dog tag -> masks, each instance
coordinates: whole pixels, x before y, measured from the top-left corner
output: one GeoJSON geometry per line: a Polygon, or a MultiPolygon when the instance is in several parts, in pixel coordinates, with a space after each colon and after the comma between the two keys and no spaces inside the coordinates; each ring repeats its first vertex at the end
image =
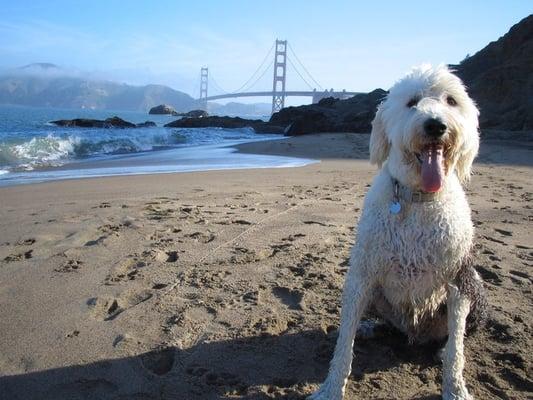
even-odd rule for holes
{"type": "Polygon", "coordinates": [[[397,201],[393,201],[390,206],[390,212],[393,214],[398,214],[401,210],[401,204],[397,201]]]}

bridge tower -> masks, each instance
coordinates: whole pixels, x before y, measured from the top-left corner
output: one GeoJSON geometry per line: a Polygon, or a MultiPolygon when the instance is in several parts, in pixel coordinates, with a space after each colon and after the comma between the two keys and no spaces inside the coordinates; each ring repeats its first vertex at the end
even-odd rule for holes
{"type": "Polygon", "coordinates": [[[207,107],[208,87],[208,67],[202,67],[201,70],[200,94],[200,107],[205,111],[207,111],[207,107]]]}
{"type": "Polygon", "coordinates": [[[285,97],[286,75],[287,47],[287,40],[277,40],[276,38],[275,53],[273,83],[272,112],[272,114],[281,110],[284,106],[285,97]]]}

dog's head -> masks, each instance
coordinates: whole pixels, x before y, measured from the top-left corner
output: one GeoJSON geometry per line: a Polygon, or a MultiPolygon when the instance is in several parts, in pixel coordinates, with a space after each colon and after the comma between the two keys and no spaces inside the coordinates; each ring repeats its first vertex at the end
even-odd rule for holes
{"type": "Polygon", "coordinates": [[[410,73],[391,88],[387,97],[380,105],[373,121],[370,142],[370,161],[380,167],[387,160],[388,169],[394,177],[407,184],[427,192],[436,192],[440,190],[445,179],[455,172],[462,183],[468,181],[471,171],[471,166],[479,147],[478,118],[479,113],[474,102],[468,95],[460,79],[445,66],[432,67],[427,64],[413,69],[410,73]]]}

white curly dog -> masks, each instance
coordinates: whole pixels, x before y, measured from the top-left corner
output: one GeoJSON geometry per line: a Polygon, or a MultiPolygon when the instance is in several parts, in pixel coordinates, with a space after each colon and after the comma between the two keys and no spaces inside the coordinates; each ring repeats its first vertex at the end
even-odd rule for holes
{"type": "Polygon", "coordinates": [[[460,79],[445,66],[423,65],[414,69],[391,88],[387,97],[378,108],[372,127],[370,142],[370,162],[381,168],[366,196],[342,296],[341,321],[335,351],[326,380],[310,399],[342,399],[351,369],[354,338],[363,313],[370,310],[406,334],[411,342],[423,342],[448,338],[443,353],[443,400],[472,400],[464,381],[463,338],[471,323],[480,319],[484,306],[482,281],[469,262],[474,233],[470,209],[462,185],[469,180],[472,163],[479,148],[478,111],[460,79]]]}

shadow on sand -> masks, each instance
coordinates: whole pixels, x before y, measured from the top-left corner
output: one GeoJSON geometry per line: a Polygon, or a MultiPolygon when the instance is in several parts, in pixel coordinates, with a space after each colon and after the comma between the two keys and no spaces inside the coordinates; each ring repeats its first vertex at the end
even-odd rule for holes
{"type": "MultiPolygon", "coordinates": [[[[0,397],[7,400],[58,399],[118,400],[179,399],[185,400],[239,398],[248,399],[304,399],[303,393],[308,393],[312,389],[309,385],[324,380],[336,337],[317,331],[302,331],[304,332],[272,336],[268,335],[199,344],[186,350],[170,347],[161,348],[150,352],[129,357],[105,360],[83,365],[77,365],[11,376],[0,377],[0,397]]],[[[426,366],[436,365],[433,348],[406,345],[404,338],[393,333],[370,340],[358,341],[355,350],[357,361],[354,365],[354,379],[359,380],[366,374],[374,371],[385,370],[406,362],[426,366]]],[[[418,400],[432,400],[439,397],[423,396],[418,400]]]]}

